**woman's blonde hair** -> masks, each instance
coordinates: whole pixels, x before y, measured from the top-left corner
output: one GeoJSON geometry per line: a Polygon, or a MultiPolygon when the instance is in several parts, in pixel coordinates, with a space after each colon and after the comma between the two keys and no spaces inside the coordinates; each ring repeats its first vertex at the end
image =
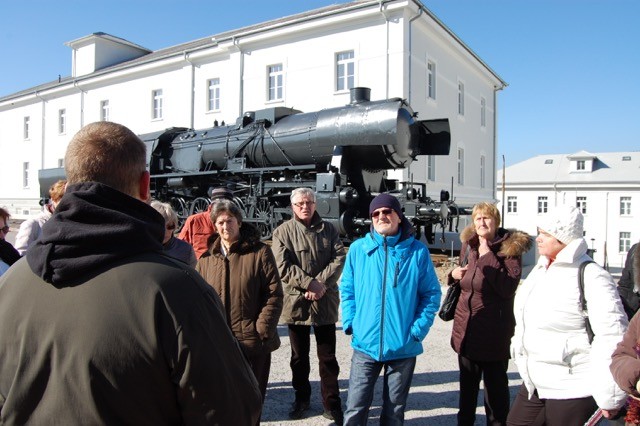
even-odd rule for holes
{"type": "Polygon", "coordinates": [[[476,215],[480,213],[485,214],[493,219],[495,223],[496,228],[500,226],[501,222],[501,216],[499,211],[495,205],[487,202],[480,202],[473,207],[472,214],[472,220],[475,220],[476,215]]]}

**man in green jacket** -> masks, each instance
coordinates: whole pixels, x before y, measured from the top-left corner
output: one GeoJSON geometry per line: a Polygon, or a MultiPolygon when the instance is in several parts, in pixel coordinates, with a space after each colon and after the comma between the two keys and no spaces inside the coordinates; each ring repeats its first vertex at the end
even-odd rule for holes
{"type": "Polygon", "coordinates": [[[146,425],[254,425],[258,420],[262,400],[256,381],[226,323],[219,299],[211,287],[190,267],[161,254],[165,224],[162,216],[149,206],[150,183],[144,143],[126,127],[112,122],[96,122],[83,127],[71,140],[64,158],[68,187],[54,214],[43,226],[41,236],[12,268],[0,278],[0,424],[114,425],[119,424],[146,425]]]}
{"type": "Polygon", "coordinates": [[[292,384],[295,391],[295,398],[289,416],[294,419],[302,418],[310,403],[311,387],[309,382],[310,364],[310,330],[313,325],[316,341],[324,411],[323,416],[342,426],[343,414],[338,384],[339,366],[335,356],[336,340],[336,329],[335,324],[338,320],[339,295],[337,282],[341,273],[346,253],[338,232],[332,224],[323,220],[316,211],[315,194],[310,188],[296,188],[290,197],[294,217],[274,230],[272,246],[284,288],[284,304],[281,321],[288,324],[291,349],[292,384]]]}

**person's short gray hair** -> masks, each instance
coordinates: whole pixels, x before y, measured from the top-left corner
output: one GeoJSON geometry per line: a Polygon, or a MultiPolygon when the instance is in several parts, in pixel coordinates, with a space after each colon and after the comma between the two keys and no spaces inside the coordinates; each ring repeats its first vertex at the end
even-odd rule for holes
{"type": "Polygon", "coordinates": [[[214,201],[211,209],[210,216],[212,223],[215,225],[218,216],[224,213],[227,213],[234,216],[237,220],[239,225],[241,225],[243,218],[241,209],[232,201],[227,199],[219,199],[214,201]]]}
{"type": "Polygon", "coordinates": [[[305,187],[300,187],[293,190],[290,196],[290,200],[291,204],[293,204],[296,197],[301,196],[299,197],[311,199],[314,203],[316,201],[316,197],[315,193],[312,189],[305,187]]]}
{"type": "Polygon", "coordinates": [[[165,225],[178,225],[178,218],[176,213],[172,207],[169,203],[165,203],[157,200],[153,200],[150,205],[153,208],[161,214],[165,221],[165,225]]]}

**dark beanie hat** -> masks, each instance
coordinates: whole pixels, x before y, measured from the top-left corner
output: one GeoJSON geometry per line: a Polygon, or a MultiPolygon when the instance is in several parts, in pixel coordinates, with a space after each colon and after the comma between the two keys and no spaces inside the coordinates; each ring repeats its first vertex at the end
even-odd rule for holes
{"type": "Polygon", "coordinates": [[[397,213],[400,218],[403,218],[402,208],[397,198],[393,196],[386,193],[381,193],[372,200],[369,207],[369,217],[375,210],[386,207],[393,209],[397,213]]]}
{"type": "Polygon", "coordinates": [[[219,187],[214,189],[210,192],[210,198],[211,200],[224,199],[232,200],[233,202],[233,193],[229,190],[223,187],[219,187]]]}

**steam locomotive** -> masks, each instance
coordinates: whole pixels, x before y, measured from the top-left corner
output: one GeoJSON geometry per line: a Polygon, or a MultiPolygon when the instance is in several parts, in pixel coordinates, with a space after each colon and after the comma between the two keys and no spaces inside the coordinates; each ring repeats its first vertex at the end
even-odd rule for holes
{"type": "MultiPolygon", "coordinates": [[[[209,194],[214,188],[225,187],[233,192],[236,204],[243,210],[245,221],[252,223],[259,229],[264,240],[270,238],[275,227],[292,216],[289,196],[295,187],[310,187],[316,192],[318,213],[337,227],[347,243],[369,230],[368,204],[378,193],[388,192],[398,197],[406,216],[415,226],[419,234],[424,232],[427,240],[433,243],[436,227],[452,229],[466,209],[457,206],[446,191],[442,191],[438,202],[426,196],[426,184],[388,179],[388,170],[406,168],[418,155],[449,155],[450,133],[448,119],[418,120],[417,115],[403,99],[397,98],[370,102],[370,88],[353,88],[349,105],[307,113],[284,107],[275,107],[246,113],[232,125],[214,123],[214,127],[202,130],[172,128],[139,136],[146,143],[153,198],[171,203],[182,222],[189,215],[205,210],[210,202],[209,194]]],[[[40,175],[45,179],[50,170],[43,170],[40,175]]],[[[47,182],[41,182],[41,188],[48,188],[47,182]]]]}

